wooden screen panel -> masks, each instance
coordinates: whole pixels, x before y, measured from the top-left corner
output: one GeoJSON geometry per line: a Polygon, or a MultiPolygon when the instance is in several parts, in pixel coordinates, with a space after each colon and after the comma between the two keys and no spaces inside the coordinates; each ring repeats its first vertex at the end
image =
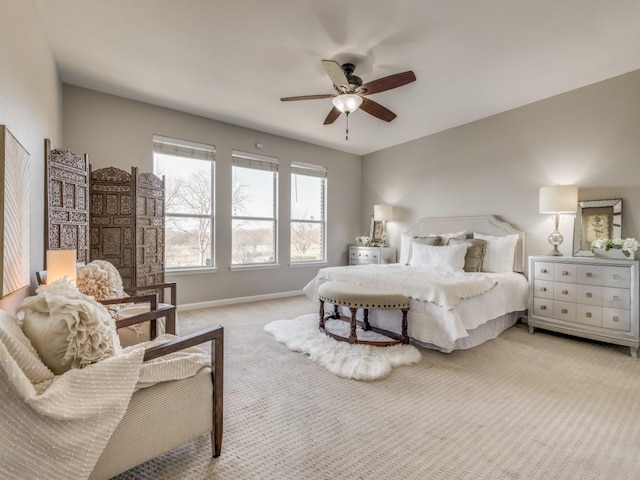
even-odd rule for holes
{"type": "Polygon", "coordinates": [[[91,212],[90,219],[91,241],[91,260],[99,259],[108,261],[114,265],[120,274],[125,288],[136,286],[135,277],[135,215],[134,208],[136,168],[132,168],[131,174],[113,167],[102,168],[91,172],[91,212]]]}
{"type": "Polygon", "coordinates": [[[46,217],[45,236],[45,259],[47,250],[54,249],[76,249],[78,262],[89,263],[89,162],[88,155],[80,156],[67,149],[50,149],[50,141],[45,139],[45,213],[46,217]]]}
{"type": "Polygon", "coordinates": [[[137,286],[145,286],[164,282],[164,229],[165,225],[164,218],[164,179],[150,173],[140,173],[137,178],[136,193],[136,261],[137,271],[136,276],[137,286]]]}

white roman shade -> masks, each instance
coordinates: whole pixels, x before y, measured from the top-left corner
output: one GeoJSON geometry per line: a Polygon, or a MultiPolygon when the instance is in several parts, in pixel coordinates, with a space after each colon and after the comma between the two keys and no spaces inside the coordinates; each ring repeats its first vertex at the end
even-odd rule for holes
{"type": "Polygon", "coordinates": [[[327,170],[325,167],[299,162],[292,162],[291,169],[291,173],[294,174],[303,175],[322,178],[327,178],[327,170]]]}
{"type": "Polygon", "coordinates": [[[215,146],[203,144],[184,140],[178,140],[167,137],[163,137],[158,135],[153,135],[153,153],[162,154],[204,160],[215,161],[215,146]]]}
{"type": "Polygon", "coordinates": [[[276,172],[278,171],[278,159],[271,157],[261,155],[242,152],[234,150],[232,152],[232,165],[239,167],[276,172]]]}

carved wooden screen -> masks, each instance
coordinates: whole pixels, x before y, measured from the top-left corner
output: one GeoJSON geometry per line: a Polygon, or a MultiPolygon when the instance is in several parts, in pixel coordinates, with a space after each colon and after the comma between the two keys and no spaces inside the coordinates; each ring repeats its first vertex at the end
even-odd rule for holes
{"type": "Polygon", "coordinates": [[[136,220],[136,278],[137,286],[145,286],[164,282],[164,179],[150,173],[141,173],[137,175],[136,196],[137,207],[136,220]]]}
{"type": "Polygon", "coordinates": [[[45,250],[56,249],[76,249],[78,262],[89,263],[89,246],[88,237],[89,215],[89,163],[88,155],[80,156],[67,149],[50,149],[50,141],[45,139],[45,186],[46,190],[45,201],[46,226],[45,231],[45,250]]]}
{"type": "Polygon", "coordinates": [[[91,203],[90,230],[91,260],[98,259],[110,261],[119,271],[125,288],[144,286],[164,282],[164,181],[151,173],[138,174],[136,166],[132,168],[131,173],[112,167],[91,171],[91,203]]]}

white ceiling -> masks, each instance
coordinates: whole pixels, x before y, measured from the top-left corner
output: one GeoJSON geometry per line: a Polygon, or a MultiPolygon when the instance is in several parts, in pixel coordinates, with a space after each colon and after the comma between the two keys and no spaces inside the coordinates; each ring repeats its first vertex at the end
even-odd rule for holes
{"type": "Polygon", "coordinates": [[[36,0],[63,82],[159,105],[250,128],[362,155],[450,128],[640,68],[640,0],[165,0],[36,0]],[[280,97],[333,92],[331,82],[321,67],[321,59],[351,60],[365,83],[401,71],[414,70],[417,82],[369,97],[399,115],[389,124],[358,110],[349,116],[350,138],[345,142],[345,116],[328,127],[321,124],[331,107],[330,99],[281,103],[280,97]]]}

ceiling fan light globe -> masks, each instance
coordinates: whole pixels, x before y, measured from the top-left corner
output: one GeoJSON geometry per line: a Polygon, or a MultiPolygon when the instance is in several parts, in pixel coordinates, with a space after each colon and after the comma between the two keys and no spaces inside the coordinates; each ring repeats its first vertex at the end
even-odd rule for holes
{"type": "Polygon", "coordinates": [[[335,97],[332,100],[334,107],[343,113],[351,113],[359,108],[363,101],[362,97],[356,94],[343,94],[335,97]]]}

